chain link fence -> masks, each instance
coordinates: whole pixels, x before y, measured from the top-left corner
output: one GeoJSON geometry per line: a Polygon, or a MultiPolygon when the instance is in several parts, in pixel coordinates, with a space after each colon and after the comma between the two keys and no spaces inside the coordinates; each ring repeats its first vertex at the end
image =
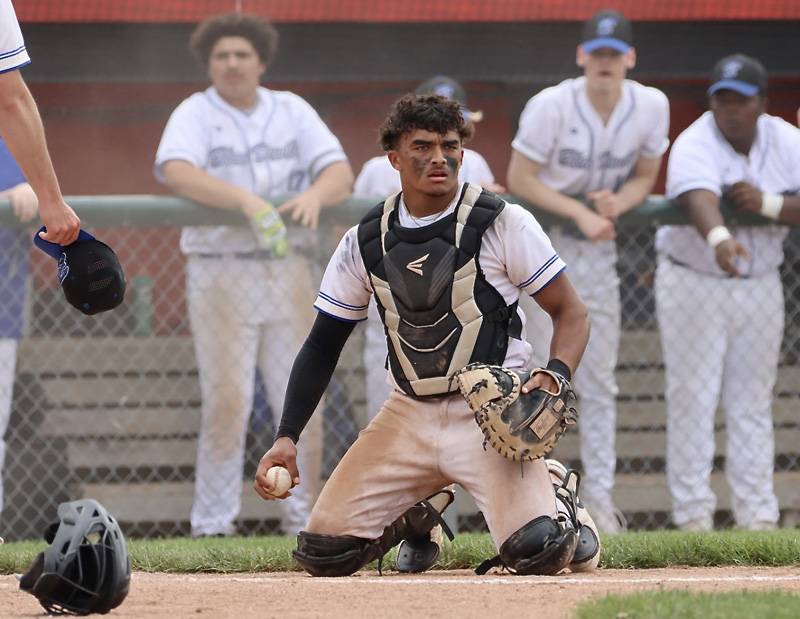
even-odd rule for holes
{"type": "MultiPolygon", "coordinates": [[[[59,502],[86,496],[99,500],[116,516],[129,536],[188,535],[201,404],[197,365],[186,305],[185,258],[179,253],[177,226],[97,227],[93,232],[116,249],[129,277],[126,301],[115,311],[86,318],[67,305],[57,285],[54,262],[39,252],[25,248],[29,270],[26,289],[11,272],[0,272],[0,307],[21,296],[24,327],[18,337],[10,330],[0,338],[0,406],[13,383],[5,441],[4,498],[0,532],[7,540],[38,537],[59,502]]],[[[654,225],[625,228],[618,240],[623,329],[618,367],[617,474],[616,501],[633,529],[671,527],[671,504],[665,476],[666,432],[663,363],[654,303],[654,225]]],[[[800,392],[796,378],[800,356],[799,277],[800,238],[792,233],[786,244],[786,261],[781,271],[786,301],[786,322],[774,401],[775,479],[784,525],[793,526],[800,501],[797,478],[800,467],[800,420],[795,412],[800,392]]],[[[321,479],[325,480],[366,420],[363,357],[363,327],[358,327],[346,348],[326,397],[322,418],[321,479]]],[[[242,508],[236,526],[241,533],[273,533],[279,531],[280,509],[259,499],[249,486],[258,459],[271,444],[276,424],[264,378],[257,372],[244,450],[242,508]]],[[[726,465],[724,416],[717,415],[713,486],[720,491],[715,519],[718,526],[731,526],[730,497],[724,478],[726,465]]],[[[567,434],[558,448],[558,457],[579,468],[578,437],[567,434]]],[[[461,530],[483,530],[483,518],[465,506],[458,517],[461,530]]],[[[317,281],[330,250],[330,239],[313,269],[317,281]]],[[[282,351],[286,364],[291,364],[295,351],[282,351]]]]}

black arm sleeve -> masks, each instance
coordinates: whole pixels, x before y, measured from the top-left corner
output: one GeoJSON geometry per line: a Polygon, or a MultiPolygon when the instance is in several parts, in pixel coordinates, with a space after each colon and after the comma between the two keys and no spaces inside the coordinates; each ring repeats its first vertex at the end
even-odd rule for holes
{"type": "Polygon", "coordinates": [[[288,437],[296,444],[302,431],[311,417],[329,383],[344,345],[355,327],[355,323],[346,322],[319,312],[315,322],[307,338],[294,361],[286,392],[283,411],[276,438],[288,437]]]}

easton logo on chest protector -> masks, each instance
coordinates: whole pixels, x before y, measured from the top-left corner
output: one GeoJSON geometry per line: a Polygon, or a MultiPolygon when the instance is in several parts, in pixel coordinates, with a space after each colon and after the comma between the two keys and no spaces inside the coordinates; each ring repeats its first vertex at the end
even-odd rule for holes
{"type": "Polygon", "coordinates": [[[420,276],[423,276],[422,265],[425,261],[429,258],[430,254],[426,254],[414,260],[413,260],[406,265],[406,268],[420,276]]]}
{"type": "Polygon", "coordinates": [[[419,397],[440,395],[458,390],[449,377],[472,361],[492,359],[498,365],[504,360],[509,336],[520,338],[521,324],[516,313],[516,303],[508,306],[501,294],[487,282],[478,262],[482,236],[506,205],[501,199],[475,185],[465,184],[454,212],[422,228],[404,228],[399,224],[397,212],[401,194],[396,194],[371,210],[358,227],[359,248],[370,278],[380,316],[383,321],[388,345],[388,363],[397,384],[408,395],[419,397]]]}

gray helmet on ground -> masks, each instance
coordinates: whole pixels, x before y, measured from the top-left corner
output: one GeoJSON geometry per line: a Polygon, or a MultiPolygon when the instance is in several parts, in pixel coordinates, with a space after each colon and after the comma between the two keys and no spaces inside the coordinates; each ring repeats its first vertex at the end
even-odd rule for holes
{"type": "Polygon", "coordinates": [[[47,528],[43,536],[50,546],[40,553],[28,571],[20,577],[20,589],[34,595],[48,613],[82,615],[93,613],[105,614],[122,603],[129,591],[130,573],[130,561],[122,533],[116,521],[103,506],[93,499],[82,499],[60,504],[58,508],[58,520],[47,528]]]}

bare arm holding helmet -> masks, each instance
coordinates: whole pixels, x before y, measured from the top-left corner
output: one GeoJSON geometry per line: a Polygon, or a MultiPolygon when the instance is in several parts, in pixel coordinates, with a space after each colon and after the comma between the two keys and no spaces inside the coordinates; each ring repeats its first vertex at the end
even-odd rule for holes
{"type": "Polygon", "coordinates": [[[64,245],[72,243],[77,237],[80,229],[80,220],[71,207],[64,201],[47,147],[44,130],[37,106],[19,71],[11,70],[0,74],[0,133],[38,197],[40,217],[47,230],[41,237],[46,240],[64,245]]]}

